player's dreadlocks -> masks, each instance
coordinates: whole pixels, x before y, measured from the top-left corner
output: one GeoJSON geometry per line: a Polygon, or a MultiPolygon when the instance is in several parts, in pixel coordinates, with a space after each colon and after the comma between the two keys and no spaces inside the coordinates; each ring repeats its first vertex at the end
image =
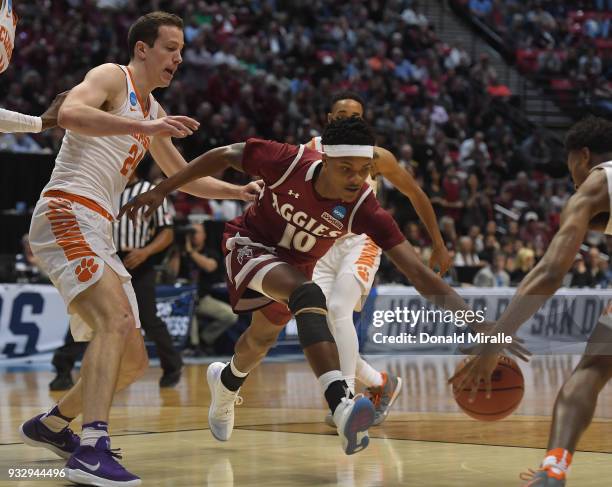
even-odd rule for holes
{"type": "Polygon", "coordinates": [[[565,142],[565,146],[567,151],[579,150],[586,147],[594,154],[604,154],[612,152],[612,122],[595,116],[588,116],[572,126],[566,135],[565,142]]]}
{"type": "Polygon", "coordinates": [[[375,136],[368,124],[362,118],[356,117],[337,119],[330,122],[324,129],[321,141],[323,145],[375,145],[375,136]]]}

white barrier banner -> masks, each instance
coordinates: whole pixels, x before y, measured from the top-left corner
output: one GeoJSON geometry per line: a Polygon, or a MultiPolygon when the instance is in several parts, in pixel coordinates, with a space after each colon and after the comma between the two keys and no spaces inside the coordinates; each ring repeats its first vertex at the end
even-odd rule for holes
{"type": "MultiPolygon", "coordinates": [[[[39,354],[51,353],[64,344],[64,340],[69,327],[69,320],[63,299],[52,285],[34,284],[0,284],[0,361],[33,356],[39,354]]],[[[158,315],[167,325],[176,347],[183,348],[187,340],[197,292],[195,286],[167,286],[156,287],[156,300],[158,315]]]]}
{"type": "Polygon", "coordinates": [[[63,299],[52,285],[27,284],[0,284],[0,359],[19,357],[53,351],[64,343],[64,338],[68,329],[68,317],[63,299]]]}
{"type": "MultiPolygon", "coordinates": [[[[477,345],[478,336],[467,336],[465,316],[453,314],[434,307],[431,303],[417,293],[413,287],[383,285],[374,290],[362,314],[358,331],[361,338],[361,350],[365,353],[403,353],[424,355],[452,353],[465,345],[477,345]]],[[[605,306],[612,297],[612,289],[561,289],[543,305],[541,309],[520,329],[518,336],[524,339],[528,349],[537,354],[568,353],[583,353],[586,342],[594,329],[605,306]]],[[[494,321],[499,318],[515,293],[516,288],[459,288],[455,289],[475,312],[471,318],[477,323],[484,321],[494,321]]]]}

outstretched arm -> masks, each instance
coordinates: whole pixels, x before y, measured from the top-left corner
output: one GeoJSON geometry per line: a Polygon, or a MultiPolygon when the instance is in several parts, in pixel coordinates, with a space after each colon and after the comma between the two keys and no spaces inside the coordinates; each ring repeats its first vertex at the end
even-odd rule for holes
{"type": "Polygon", "coordinates": [[[411,201],[420,219],[425,226],[432,241],[433,250],[429,264],[431,268],[438,266],[441,274],[445,273],[453,262],[447,250],[438,226],[435,213],[428,197],[419,186],[411,174],[400,166],[394,155],[389,151],[378,146],[376,149],[376,166],[382,175],[386,178],[401,192],[411,201]]]}
{"type": "Polygon", "coordinates": [[[564,277],[569,271],[584,240],[591,221],[598,214],[609,211],[608,188],[604,171],[597,171],[581,187],[578,192],[571,197],[561,215],[561,226],[548,248],[545,254],[533,270],[524,278],[512,300],[498,321],[495,331],[510,334],[514,334],[522,324],[529,320],[547,299],[556,292],[561,285],[564,277]]]}
{"type": "Polygon", "coordinates": [[[168,194],[179,188],[184,191],[201,197],[212,198],[242,199],[248,201],[255,199],[260,187],[256,181],[240,187],[209,176],[215,174],[231,166],[237,169],[242,169],[242,155],[244,151],[244,143],[235,144],[213,149],[203,154],[187,164],[169,138],[156,138],[150,148],[151,154],[162,169],[169,177],[151,190],[138,196],[121,209],[119,216],[127,213],[129,218],[135,220],[138,208],[147,207],[144,216],[148,218],[168,194]]]}
{"type": "Polygon", "coordinates": [[[140,133],[151,136],[158,135],[167,135],[175,137],[186,137],[199,127],[199,123],[188,117],[179,116],[162,118],[155,120],[137,120],[111,114],[102,108],[111,107],[120,102],[126,89],[125,74],[115,65],[109,63],[96,67],[89,71],[82,82],[70,90],[63,104],[59,110],[58,122],[61,127],[88,136],[99,136],[126,135],[134,133],[140,133]]]}
{"type": "MultiPolygon", "coordinates": [[[[523,280],[513,298],[498,321],[492,333],[502,333],[508,335],[514,335],[521,325],[530,319],[537,311],[561,285],[564,277],[571,268],[592,221],[598,214],[609,212],[610,204],[605,171],[595,171],[571,198],[562,212],[560,228],[541,260],[523,280]]],[[[480,355],[470,362],[449,379],[460,390],[468,384],[472,385],[471,398],[475,397],[479,382],[484,381],[489,392],[491,385],[491,375],[497,363],[497,354],[502,350],[502,345],[489,345],[481,351],[480,355]]]]}
{"type": "Polygon", "coordinates": [[[420,294],[436,305],[445,309],[453,311],[471,311],[469,307],[465,302],[440,276],[424,265],[410,244],[406,240],[385,252],[394,265],[408,278],[420,294]]]}
{"type": "Polygon", "coordinates": [[[0,132],[5,133],[37,133],[57,126],[58,112],[66,97],[69,91],[64,91],[56,96],[50,105],[41,116],[32,116],[0,108],[0,132]]]}

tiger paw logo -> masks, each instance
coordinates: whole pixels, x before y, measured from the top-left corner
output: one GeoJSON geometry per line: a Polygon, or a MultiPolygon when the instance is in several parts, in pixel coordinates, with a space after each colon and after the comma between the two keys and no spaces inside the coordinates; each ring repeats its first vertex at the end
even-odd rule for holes
{"type": "Polygon", "coordinates": [[[100,266],[95,262],[94,258],[83,258],[75,270],[77,277],[80,282],[86,282],[90,280],[97,271],[100,266]]]}
{"type": "Polygon", "coordinates": [[[369,268],[365,266],[358,266],[357,268],[357,272],[359,276],[363,281],[367,283],[369,280],[369,268]]]}

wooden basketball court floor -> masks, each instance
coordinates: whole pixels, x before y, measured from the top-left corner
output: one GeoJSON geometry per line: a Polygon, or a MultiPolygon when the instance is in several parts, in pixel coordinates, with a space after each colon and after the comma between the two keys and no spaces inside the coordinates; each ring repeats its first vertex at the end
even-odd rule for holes
{"type": "MultiPolygon", "coordinates": [[[[152,366],[144,378],[116,397],[111,417],[113,447],[122,449],[123,463],[149,486],[207,486],[211,487],[308,486],[376,487],[381,486],[520,486],[518,474],[541,461],[546,442],[554,398],[565,377],[570,373],[578,357],[570,356],[533,357],[530,364],[521,364],[526,380],[526,393],[521,405],[514,415],[502,421],[487,423],[474,421],[458,411],[446,382],[459,357],[370,357],[375,366],[388,369],[404,378],[403,390],[387,421],[381,426],[370,429],[371,445],[365,452],[345,457],[334,431],[323,423],[325,407],[318,385],[305,362],[298,358],[265,363],[252,373],[241,392],[245,403],[236,408],[236,426],[231,440],[223,443],[214,440],[207,427],[208,388],[205,379],[206,364],[187,365],[181,383],[173,390],[160,390],[157,386],[160,369],[152,366]]],[[[17,433],[18,426],[24,420],[49,407],[57,395],[48,391],[48,383],[54,375],[48,370],[3,369],[0,380],[0,486],[67,485],[63,480],[8,480],[7,468],[61,468],[64,463],[50,452],[23,445],[17,433]]],[[[569,486],[612,486],[612,387],[602,392],[594,422],[582,440],[571,471],[569,486]]],[[[81,429],[77,419],[73,427],[77,432],[81,429]]]]}

